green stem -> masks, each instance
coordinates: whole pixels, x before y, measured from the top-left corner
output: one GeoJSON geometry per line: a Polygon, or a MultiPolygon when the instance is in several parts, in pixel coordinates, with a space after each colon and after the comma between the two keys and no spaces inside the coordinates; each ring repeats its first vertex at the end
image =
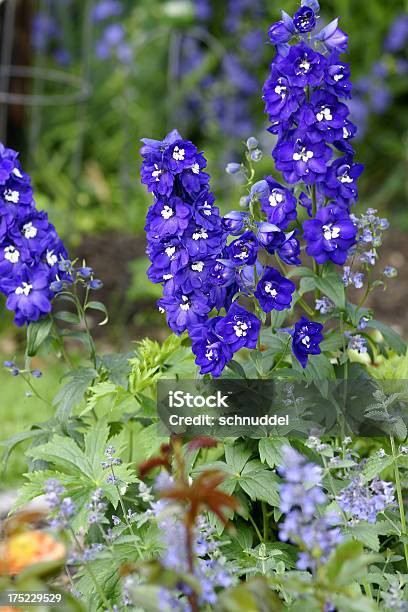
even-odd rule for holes
{"type": "Polygon", "coordinates": [[[268,516],[266,508],[266,504],[265,502],[261,502],[263,521],[263,539],[265,543],[268,539],[268,516]]]}
{"type": "Polygon", "coordinates": [[[271,372],[275,370],[280,364],[286,356],[289,345],[292,338],[293,337],[289,336],[284,348],[280,357],[273,367],[272,366],[271,372]]]}
{"type": "MultiPolygon", "coordinates": [[[[85,309],[82,305],[75,291],[73,295],[77,309],[78,315],[82,321],[84,325],[86,333],[87,333],[90,351],[90,359],[93,364],[95,369],[97,369],[96,356],[96,347],[89,327],[85,311],[85,309]]],[[[87,292],[84,304],[86,305],[86,301],[88,296],[88,292],[87,292]]]]}
{"type": "MultiPolygon", "coordinates": [[[[134,531],[131,523],[127,514],[122,495],[119,487],[117,483],[115,485],[118,495],[119,501],[122,511],[125,522],[130,532],[135,538],[135,547],[141,559],[142,557],[142,551],[137,541],[137,537],[134,531]]],[[[116,477],[112,465],[111,467],[111,472],[115,482],[116,483],[116,477]]]]}
{"type": "MultiPolygon", "coordinates": [[[[84,567],[88,573],[94,585],[96,590],[107,609],[111,612],[113,612],[113,609],[102,588],[99,584],[93,571],[88,563],[84,562],[84,567]]],[[[83,548],[80,543],[73,529],[70,528],[71,533],[78,548],[83,553],[83,548]]]]}
{"type": "Polygon", "coordinates": [[[408,571],[408,556],[407,531],[407,527],[405,515],[404,500],[403,500],[401,484],[399,471],[397,461],[397,454],[395,446],[395,441],[393,435],[390,435],[391,448],[394,466],[395,481],[397,494],[397,498],[399,507],[400,517],[402,529],[401,530],[403,536],[405,536],[405,540],[403,544],[405,558],[407,569],[408,571]]]}
{"type": "Polygon", "coordinates": [[[72,369],[74,368],[73,364],[65,348],[64,341],[59,332],[59,330],[54,318],[51,313],[51,317],[53,322],[53,330],[55,334],[56,339],[62,355],[64,359],[68,366],[72,369]]]}
{"type": "MultiPolygon", "coordinates": [[[[312,216],[312,218],[315,218],[317,213],[317,207],[316,188],[316,184],[312,185],[311,194],[312,216]]],[[[313,257],[313,270],[315,274],[315,275],[319,276],[320,274],[320,267],[317,263],[313,257]]],[[[320,296],[320,291],[316,288],[315,294],[315,298],[318,299],[320,296]]]]}
{"type": "MultiPolygon", "coordinates": [[[[305,311],[312,318],[315,314],[313,310],[305,301],[302,297],[299,297],[298,301],[297,302],[305,311]]],[[[284,276],[287,276],[287,270],[284,264],[277,255],[276,257],[276,261],[284,276]]]]}
{"type": "Polygon", "coordinates": [[[263,537],[256,523],[251,515],[249,513],[248,517],[255,531],[258,538],[261,543],[263,542],[263,537]]]}
{"type": "Polygon", "coordinates": [[[373,598],[372,591],[369,583],[367,579],[363,579],[362,582],[364,589],[368,598],[372,600],[373,598]]]}
{"type": "Polygon", "coordinates": [[[28,386],[29,386],[33,393],[37,398],[48,406],[51,406],[51,403],[46,399],[38,393],[38,392],[32,384],[29,379],[29,377],[26,377],[24,374],[20,373],[21,376],[28,386]]]}

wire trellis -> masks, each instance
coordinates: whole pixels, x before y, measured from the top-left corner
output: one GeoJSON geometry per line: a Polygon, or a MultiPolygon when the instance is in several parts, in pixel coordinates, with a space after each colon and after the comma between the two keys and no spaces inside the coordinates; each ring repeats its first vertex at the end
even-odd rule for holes
{"type": "Polygon", "coordinates": [[[75,149],[73,153],[72,168],[74,175],[79,174],[82,157],[86,106],[91,92],[90,73],[90,58],[92,50],[92,23],[91,14],[94,0],[86,0],[75,5],[75,11],[67,0],[0,0],[0,32],[1,36],[0,57],[0,141],[6,144],[10,137],[10,110],[24,110],[24,124],[28,135],[27,150],[32,154],[40,137],[45,113],[50,112],[50,108],[74,106],[77,111],[75,149]],[[67,25],[75,31],[76,47],[74,61],[68,66],[54,67],[49,60],[49,51],[46,40],[39,39],[40,45],[33,49],[32,40],[28,40],[25,62],[20,63],[22,43],[16,34],[20,20],[25,20],[24,39],[32,39],[34,33],[32,29],[36,17],[42,19],[45,24],[52,24],[57,12],[66,23],[58,32],[63,45],[67,25]]]}

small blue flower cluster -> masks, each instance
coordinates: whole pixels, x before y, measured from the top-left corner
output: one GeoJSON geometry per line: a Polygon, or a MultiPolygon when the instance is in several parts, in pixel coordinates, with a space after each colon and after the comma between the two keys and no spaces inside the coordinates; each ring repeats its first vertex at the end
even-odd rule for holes
{"type": "MultiPolygon", "coordinates": [[[[193,547],[195,556],[194,576],[200,584],[201,591],[198,602],[200,606],[215,606],[217,602],[217,589],[230,587],[234,582],[234,576],[235,568],[229,563],[221,552],[215,537],[215,531],[204,516],[200,516],[194,529],[193,547]]],[[[165,500],[150,503],[149,513],[155,517],[160,531],[160,540],[163,545],[163,552],[161,556],[162,564],[167,568],[183,574],[188,572],[187,548],[186,543],[186,527],[180,516],[178,507],[165,500]]],[[[180,598],[178,593],[163,589],[162,596],[172,610],[190,610],[186,598],[180,598]]],[[[158,489],[171,486],[173,481],[167,474],[162,473],[159,478],[158,489]]],[[[179,587],[181,594],[187,595],[191,593],[190,587],[186,584],[180,583],[179,587]]]]}
{"type": "Polygon", "coordinates": [[[62,269],[62,263],[67,259],[67,252],[55,228],[48,220],[47,214],[36,209],[29,177],[21,168],[17,152],[0,144],[0,290],[7,298],[6,307],[15,312],[15,323],[20,326],[37,320],[51,312],[51,302],[57,289],[52,284],[63,279],[69,280],[69,275],[62,269]]]}
{"type": "MultiPolygon", "coordinates": [[[[383,232],[389,228],[389,223],[387,219],[378,217],[376,209],[368,208],[365,213],[358,216],[353,214],[349,216],[357,229],[357,240],[355,245],[349,250],[347,264],[343,269],[343,282],[346,287],[352,285],[358,289],[362,288],[364,284],[365,274],[371,268],[376,265],[378,258],[378,250],[381,246],[383,242],[383,232]],[[359,270],[355,271],[356,266],[362,267],[364,271],[359,270]]],[[[386,278],[394,278],[397,274],[396,268],[388,266],[384,269],[383,273],[386,278]]]]}
{"type": "Polygon", "coordinates": [[[343,489],[336,499],[341,509],[350,515],[353,523],[357,522],[361,520],[365,520],[371,523],[375,523],[378,513],[383,512],[387,508],[395,504],[394,491],[394,485],[390,482],[383,481],[376,477],[369,485],[365,485],[361,477],[355,477],[345,489],[343,489]]]}
{"type": "Polygon", "coordinates": [[[70,497],[64,497],[65,488],[58,479],[48,479],[45,484],[45,499],[53,515],[50,521],[50,526],[55,529],[64,529],[68,527],[76,511],[75,505],[70,497]]]}
{"type": "Polygon", "coordinates": [[[317,465],[307,462],[306,458],[287,445],[284,449],[284,467],[279,470],[286,482],[280,486],[280,510],[286,515],[284,521],[280,525],[280,538],[284,541],[289,541],[301,547],[297,563],[297,568],[303,570],[310,569],[314,572],[320,563],[325,563],[334,549],[342,540],[340,529],[336,526],[339,521],[339,516],[332,514],[320,514],[316,519],[318,507],[326,502],[326,496],[322,489],[322,469],[317,465]]]}
{"type": "Polygon", "coordinates": [[[90,501],[86,507],[88,511],[88,520],[89,524],[100,524],[105,522],[105,513],[107,508],[107,504],[103,500],[104,492],[101,488],[95,490],[91,497],[90,501]]]}
{"type": "Polygon", "coordinates": [[[276,47],[276,54],[271,66],[270,75],[264,86],[263,93],[266,111],[272,124],[269,131],[277,135],[278,141],[272,152],[277,169],[281,171],[287,183],[304,185],[299,199],[313,218],[303,223],[304,237],[307,244],[306,252],[320,264],[331,261],[337,264],[344,264],[349,250],[355,242],[357,230],[349,214],[351,205],[358,199],[357,180],[363,170],[363,166],[354,162],[353,157],[354,152],[350,142],[357,130],[348,118],[349,110],[346,104],[339,100],[351,98],[350,68],[339,57],[347,48],[347,35],[339,28],[337,19],[315,34],[319,8],[317,0],[305,0],[292,18],[282,10],[282,20],[272,25],[269,30],[269,38],[276,47]],[[336,150],[342,153],[341,157],[334,156],[336,150]],[[288,44],[294,37],[295,45],[288,44]]]}
{"type": "Polygon", "coordinates": [[[120,16],[123,11],[123,4],[118,0],[102,0],[93,7],[92,14],[92,19],[97,25],[104,24],[104,29],[96,44],[95,52],[98,59],[103,60],[110,58],[115,58],[125,65],[132,61],[133,55],[132,49],[126,40],[126,33],[124,27],[120,23],[110,21],[108,24],[107,21],[120,16]]]}

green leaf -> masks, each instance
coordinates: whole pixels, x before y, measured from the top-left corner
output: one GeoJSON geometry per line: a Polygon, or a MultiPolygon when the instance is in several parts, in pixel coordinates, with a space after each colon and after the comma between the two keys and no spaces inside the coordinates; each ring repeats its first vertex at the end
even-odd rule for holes
{"type": "Polygon", "coordinates": [[[320,345],[322,352],[335,352],[343,346],[344,338],[343,334],[337,332],[333,332],[335,333],[328,334],[325,338],[320,345]]]}
{"type": "Polygon", "coordinates": [[[67,311],[57,311],[54,316],[58,319],[62,321],[76,325],[79,324],[80,320],[77,314],[67,311]]]}
{"type": "Polygon", "coordinates": [[[27,347],[26,352],[28,357],[34,357],[37,353],[39,349],[42,344],[48,337],[50,333],[53,323],[51,317],[47,317],[35,322],[30,323],[27,329],[27,347]]]}
{"type": "Polygon", "coordinates": [[[0,445],[5,447],[2,458],[2,470],[6,470],[9,457],[15,447],[19,444],[27,440],[41,436],[47,435],[47,432],[45,430],[36,428],[37,429],[31,429],[28,431],[18,433],[11,437],[3,441],[0,441],[0,445]]]}
{"type": "Polygon", "coordinates": [[[389,346],[392,349],[399,355],[404,355],[407,351],[407,346],[405,342],[399,334],[395,330],[383,323],[374,319],[367,322],[367,327],[377,329],[382,335],[385,341],[389,346]]]}
{"type": "Polygon", "coordinates": [[[345,309],[345,290],[343,282],[340,276],[337,272],[328,272],[324,277],[315,276],[316,287],[330,299],[334,302],[335,306],[341,309],[345,309]]]}
{"type": "Polygon", "coordinates": [[[354,539],[359,540],[365,546],[369,548],[375,552],[379,552],[380,547],[380,543],[377,530],[376,525],[371,524],[366,522],[361,522],[356,525],[350,528],[351,533],[354,539]]]}
{"type": "Polygon", "coordinates": [[[49,443],[31,448],[26,452],[30,456],[48,462],[56,467],[56,469],[70,475],[77,475],[80,473],[87,478],[92,479],[93,475],[92,465],[77,444],[71,438],[59,435],[55,435],[49,443]]]}
{"type": "Polygon", "coordinates": [[[57,407],[56,416],[59,420],[64,421],[68,420],[72,413],[73,409],[79,405],[83,399],[86,391],[98,374],[96,370],[92,368],[81,367],[68,373],[66,376],[69,380],[62,388],[55,398],[54,397],[53,405],[57,407]]]}
{"type": "Polygon", "coordinates": [[[271,611],[278,612],[283,609],[283,603],[275,592],[269,587],[264,578],[260,577],[256,577],[239,585],[223,591],[220,596],[217,605],[218,612],[269,612],[271,611]]]}
{"type": "Polygon", "coordinates": [[[366,463],[362,471],[364,482],[368,482],[372,480],[375,476],[379,476],[382,471],[387,468],[391,466],[393,462],[393,458],[387,455],[384,457],[379,457],[378,455],[374,455],[369,458],[366,463]]]}
{"type": "Polygon", "coordinates": [[[297,267],[290,270],[288,272],[286,275],[289,279],[295,276],[306,277],[312,277],[314,276],[314,272],[309,268],[305,266],[297,266],[297,267]]]}
{"type": "Polygon", "coordinates": [[[259,441],[259,452],[260,458],[262,463],[266,463],[271,468],[282,465],[284,461],[284,454],[282,448],[286,445],[290,445],[287,439],[283,437],[269,437],[267,438],[261,438],[259,441]]]}
{"type": "Polygon", "coordinates": [[[105,325],[108,322],[109,318],[108,312],[106,307],[102,302],[96,301],[91,301],[86,304],[85,309],[85,310],[89,309],[96,310],[102,312],[105,316],[105,318],[98,324],[101,326],[105,325]]]}
{"type": "Polygon", "coordinates": [[[105,419],[99,419],[94,426],[90,429],[85,438],[85,447],[84,451],[87,459],[90,463],[92,467],[93,474],[99,473],[101,466],[101,458],[107,445],[107,443],[109,436],[109,427],[105,419]]]}
{"type": "Polygon", "coordinates": [[[269,470],[258,460],[252,460],[246,464],[238,480],[239,485],[252,500],[258,500],[265,501],[272,506],[278,507],[280,502],[279,493],[279,480],[275,473],[269,470]]]}
{"type": "Polygon", "coordinates": [[[315,290],[316,286],[316,279],[313,277],[307,276],[309,277],[302,277],[299,284],[299,295],[304,295],[304,294],[315,290]]]}
{"type": "Polygon", "coordinates": [[[285,321],[288,316],[288,312],[286,309],[281,311],[273,310],[271,313],[271,328],[274,329],[282,327],[285,321]]]}
{"type": "Polygon", "coordinates": [[[338,546],[334,555],[329,561],[326,566],[327,577],[334,586],[345,586],[350,585],[364,572],[370,564],[381,559],[378,555],[366,555],[363,551],[363,546],[360,542],[354,541],[348,541],[338,546]]]}
{"type": "Polygon", "coordinates": [[[231,444],[225,444],[225,453],[226,463],[232,468],[235,473],[240,474],[248,460],[252,453],[252,452],[243,441],[242,441],[231,444]]]}
{"type": "Polygon", "coordinates": [[[135,355],[132,353],[111,353],[113,354],[108,354],[98,357],[98,365],[101,365],[107,372],[110,380],[115,384],[127,389],[128,385],[128,379],[130,372],[130,365],[129,360],[135,355]]]}
{"type": "Polygon", "coordinates": [[[246,379],[246,374],[244,369],[240,363],[233,359],[232,359],[227,363],[227,367],[231,370],[236,374],[237,374],[239,378],[246,379]]]}
{"type": "Polygon", "coordinates": [[[316,380],[322,380],[333,379],[335,378],[333,366],[328,358],[323,353],[318,355],[310,355],[308,361],[306,368],[303,369],[296,359],[293,360],[293,369],[296,370],[303,375],[307,382],[313,383],[316,380]]]}

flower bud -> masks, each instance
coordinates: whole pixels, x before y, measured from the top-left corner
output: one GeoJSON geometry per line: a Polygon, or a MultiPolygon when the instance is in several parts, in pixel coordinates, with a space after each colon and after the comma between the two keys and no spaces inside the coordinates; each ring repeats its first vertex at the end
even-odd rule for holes
{"type": "Polygon", "coordinates": [[[264,180],[260,180],[253,185],[251,189],[250,194],[253,199],[258,199],[261,197],[267,197],[269,194],[269,187],[268,183],[264,180]]]}
{"type": "Polygon", "coordinates": [[[393,266],[388,266],[384,269],[383,273],[385,277],[389,278],[393,278],[397,277],[398,271],[397,273],[397,269],[393,266]]]}
{"type": "Polygon", "coordinates": [[[260,149],[256,149],[252,151],[251,152],[250,156],[252,161],[257,162],[261,160],[263,155],[261,150],[260,149]]]}
{"type": "Polygon", "coordinates": [[[259,144],[257,139],[254,137],[249,137],[246,142],[247,149],[251,151],[257,148],[259,144]]]}
{"type": "Polygon", "coordinates": [[[239,201],[240,208],[241,207],[245,209],[248,209],[250,204],[251,198],[248,196],[242,196],[239,201]]]}
{"type": "Polygon", "coordinates": [[[242,165],[238,163],[231,162],[227,164],[226,168],[226,172],[231,175],[233,175],[237,174],[242,171],[242,165]]]}
{"type": "Polygon", "coordinates": [[[225,215],[222,220],[222,223],[225,229],[231,234],[236,235],[238,234],[243,230],[245,218],[247,214],[239,211],[231,211],[225,215]]]}

